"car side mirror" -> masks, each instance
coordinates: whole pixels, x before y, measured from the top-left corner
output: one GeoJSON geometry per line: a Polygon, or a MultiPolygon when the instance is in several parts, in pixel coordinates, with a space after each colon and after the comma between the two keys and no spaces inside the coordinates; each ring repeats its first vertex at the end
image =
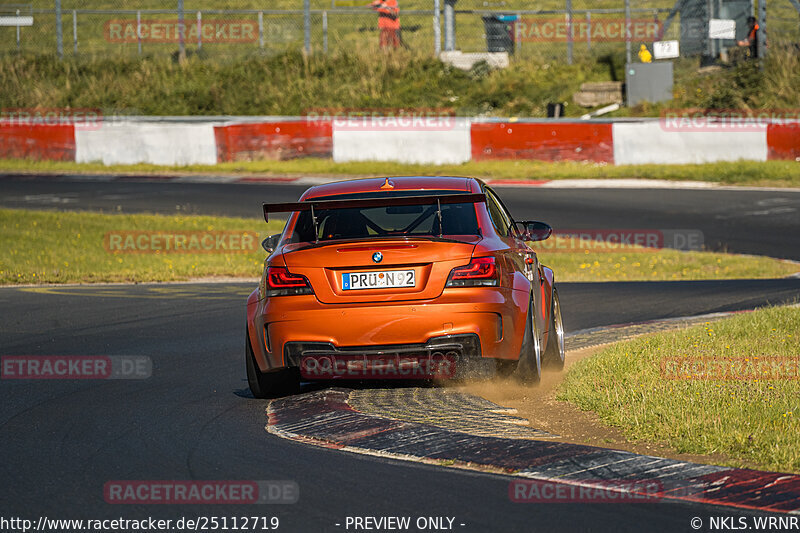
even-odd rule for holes
{"type": "Polygon", "coordinates": [[[545,223],[536,221],[527,221],[523,222],[518,222],[517,225],[520,236],[523,240],[531,242],[547,240],[551,236],[553,229],[551,226],[545,223]]]}
{"type": "Polygon", "coordinates": [[[281,234],[276,234],[270,236],[266,238],[261,242],[262,246],[268,253],[272,253],[277,247],[281,236],[281,234]]]}

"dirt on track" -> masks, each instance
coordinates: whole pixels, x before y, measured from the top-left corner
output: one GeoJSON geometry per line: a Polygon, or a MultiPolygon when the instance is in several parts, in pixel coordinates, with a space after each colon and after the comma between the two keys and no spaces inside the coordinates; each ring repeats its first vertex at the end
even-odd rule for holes
{"type": "Polygon", "coordinates": [[[488,381],[477,381],[458,386],[457,390],[476,395],[502,406],[517,409],[516,415],[529,420],[531,427],[557,435],[546,440],[588,445],[686,461],[710,464],[721,464],[727,462],[723,455],[705,455],[701,456],[679,453],[665,444],[628,440],[620,429],[605,425],[594,412],[583,411],[567,402],[556,400],[556,391],[563,379],[565,373],[573,364],[602,350],[603,346],[594,346],[567,352],[565,369],[561,372],[544,372],[541,383],[537,386],[523,385],[511,379],[496,379],[488,381]]]}

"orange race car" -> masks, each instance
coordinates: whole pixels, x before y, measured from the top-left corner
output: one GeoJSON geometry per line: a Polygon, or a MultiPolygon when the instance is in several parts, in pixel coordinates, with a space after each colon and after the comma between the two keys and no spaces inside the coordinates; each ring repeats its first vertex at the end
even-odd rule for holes
{"type": "Polygon", "coordinates": [[[542,222],[515,222],[496,194],[480,180],[460,177],[397,177],[350,180],[311,187],[296,204],[264,204],[265,219],[272,213],[290,213],[283,233],[263,240],[268,253],[260,285],[247,299],[246,367],[250,390],[258,398],[293,392],[302,380],[359,379],[446,379],[488,369],[517,376],[525,382],[539,382],[542,366],[563,368],[565,353],[561,313],[552,270],[540,264],[535,253],[525,242],[548,239],[553,229],[542,222]]]}

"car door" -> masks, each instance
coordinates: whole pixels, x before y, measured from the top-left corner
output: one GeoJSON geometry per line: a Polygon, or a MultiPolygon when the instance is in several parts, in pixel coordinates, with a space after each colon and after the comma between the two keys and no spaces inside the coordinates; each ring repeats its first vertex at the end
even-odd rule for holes
{"type": "Polygon", "coordinates": [[[544,295],[542,293],[542,277],[537,256],[533,249],[522,239],[514,221],[508,210],[494,191],[487,186],[485,190],[487,198],[487,207],[495,228],[504,240],[509,245],[507,263],[528,280],[534,300],[534,308],[537,312],[536,319],[539,333],[545,330],[545,322],[546,312],[543,308],[544,295]]]}

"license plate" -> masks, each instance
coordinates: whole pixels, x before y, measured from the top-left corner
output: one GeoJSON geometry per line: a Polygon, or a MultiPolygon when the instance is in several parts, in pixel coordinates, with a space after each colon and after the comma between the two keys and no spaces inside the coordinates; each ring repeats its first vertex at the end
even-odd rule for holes
{"type": "Polygon", "coordinates": [[[363,273],[346,273],[342,274],[342,290],[348,290],[380,289],[387,288],[402,288],[415,286],[415,270],[399,270],[397,271],[383,271],[363,273]]]}
{"type": "Polygon", "coordinates": [[[301,377],[315,380],[348,379],[449,379],[455,376],[457,361],[457,356],[448,354],[435,353],[431,355],[417,355],[413,354],[392,356],[304,355],[300,361],[300,369],[301,377]]]}

